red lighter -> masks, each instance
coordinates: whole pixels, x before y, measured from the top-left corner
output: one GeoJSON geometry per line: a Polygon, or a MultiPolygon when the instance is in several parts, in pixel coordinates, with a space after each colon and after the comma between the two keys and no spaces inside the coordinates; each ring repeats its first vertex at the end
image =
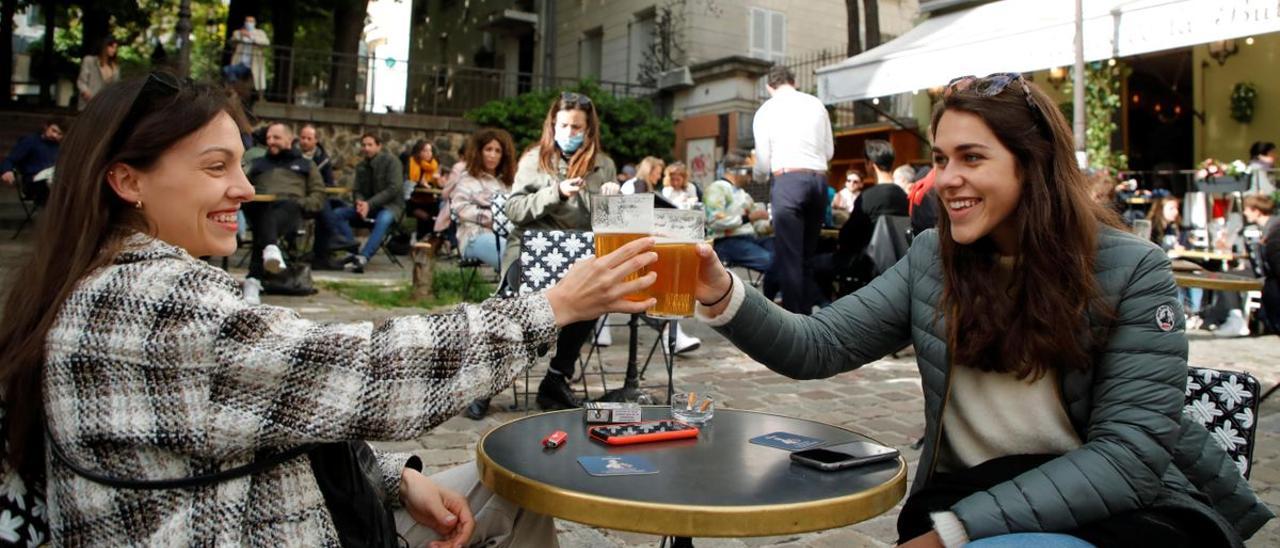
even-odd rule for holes
{"type": "Polygon", "coordinates": [[[567,440],[567,434],[563,431],[556,431],[542,439],[542,445],[547,448],[557,448],[563,445],[567,440]]]}

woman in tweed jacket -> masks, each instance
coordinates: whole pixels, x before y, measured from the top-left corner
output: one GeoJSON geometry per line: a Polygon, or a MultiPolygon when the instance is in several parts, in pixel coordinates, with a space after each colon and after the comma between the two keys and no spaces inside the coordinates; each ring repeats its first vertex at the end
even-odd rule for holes
{"type": "MultiPolygon", "coordinates": [[[[80,117],[67,140],[52,198],[31,259],[7,300],[0,334],[7,413],[6,487],[17,470],[29,484],[47,472],[48,520],[55,545],[339,545],[335,525],[306,454],[253,474],[204,487],[164,490],[115,489],[86,478],[45,450],[45,433],[77,468],[128,480],[159,480],[214,473],[249,463],[263,455],[314,442],[414,439],[450,417],[472,399],[497,393],[533,362],[562,326],[610,311],[639,312],[652,303],[629,303],[620,297],[652,282],[652,275],[631,284],[619,280],[654,259],[647,241],[575,266],[557,287],[538,295],[461,307],[444,314],[397,318],[376,327],[367,322],[325,325],[305,320],[289,309],[245,304],[232,277],[194,257],[234,253],[237,209],[254,194],[240,167],[242,114],[221,90],[153,72],[149,77],[107,88],[80,117]]],[[[508,543],[555,544],[550,518],[526,514],[478,489],[468,499],[436,484],[469,476],[465,469],[434,481],[415,471],[422,465],[409,455],[381,454],[381,488],[390,503],[405,507],[397,517],[400,531],[419,543],[438,535],[449,546],[464,546],[473,532],[508,543]],[[474,517],[468,506],[489,500],[474,517]],[[541,539],[514,540],[522,533],[536,533],[541,539]]]]}

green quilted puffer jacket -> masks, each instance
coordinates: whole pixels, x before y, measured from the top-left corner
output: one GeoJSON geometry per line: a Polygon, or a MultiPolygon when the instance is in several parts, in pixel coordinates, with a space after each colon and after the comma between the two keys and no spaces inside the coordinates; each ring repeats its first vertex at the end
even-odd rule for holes
{"type": "MultiPolygon", "coordinates": [[[[1155,245],[1109,227],[1100,232],[1095,273],[1105,302],[1117,312],[1109,340],[1090,370],[1058,373],[1064,408],[1084,445],[1011,480],[963,499],[952,508],[972,539],[1016,532],[1064,532],[1109,516],[1149,505],[1172,494],[1204,495],[1218,515],[1207,516],[1246,539],[1275,515],[1260,501],[1228,457],[1202,426],[1183,417],[1188,347],[1176,288],[1167,256],[1155,245]],[[1161,330],[1156,318],[1158,308],[1172,306],[1177,322],[1171,331],[1161,330]]],[[[946,319],[936,315],[943,288],[937,232],[930,229],[916,238],[906,257],[867,286],[809,317],[789,314],[750,288],[733,318],[716,329],[754,359],[781,374],[798,379],[824,378],[858,368],[910,343],[915,345],[925,401],[926,436],[912,492],[930,482],[941,442],[941,420],[949,391],[950,354],[946,345],[946,319]]]]}

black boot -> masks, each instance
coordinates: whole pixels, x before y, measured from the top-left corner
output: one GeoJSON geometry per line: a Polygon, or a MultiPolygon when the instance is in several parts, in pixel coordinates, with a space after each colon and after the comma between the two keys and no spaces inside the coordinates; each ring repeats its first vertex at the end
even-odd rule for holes
{"type": "Polygon", "coordinates": [[[580,407],[581,403],[563,376],[549,371],[541,382],[535,399],[539,407],[544,410],[568,409],[580,407]]]}
{"type": "Polygon", "coordinates": [[[464,415],[468,418],[474,420],[482,420],[487,414],[490,404],[490,398],[480,398],[473,401],[465,410],[464,415]]]}

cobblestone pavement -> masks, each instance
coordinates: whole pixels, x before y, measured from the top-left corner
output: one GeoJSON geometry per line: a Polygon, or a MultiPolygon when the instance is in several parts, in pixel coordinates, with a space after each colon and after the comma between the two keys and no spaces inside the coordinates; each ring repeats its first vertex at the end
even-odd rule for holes
{"type": "MultiPolygon", "coordinates": [[[[855,371],[824,380],[794,381],[778,375],[751,360],[710,329],[693,320],[682,323],[686,331],[703,339],[702,347],[677,358],[675,370],[676,387],[718,394],[726,407],[774,412],[831,423],[862,432],[902,450],[913,473],[919,453],[909,445],[923,433],[923,402],[913,354],[889,357],[855,371]]],[[[418,440],[380,444],[386,448],[418,453],[432,472],[472,461],[475,443],[484,432],[525,413],[506,409],[514,402],[510,389],[494,398],[493,409],[499,411],[479,422],[457,416],[418,440]]],[[[1189,335],[1191,364],[1248,371],[1259,378],[1265,388],[1280,382],[1280,345],[1273,336],[1222,340],[1202,331],[1189,335]]],[[[734,539],[695,539],[696,547],[889,547],[895,538],[896,510],[869,521],[836,530],[781,537],[734,539]]],[[[1280,397],[1266,402],[1260,414],[1251,483],[1270,507],[1280,512],[1280,397]]],[[[264,297],[266,303],[294,308],[305,317],[322,321],[374,321],[418,311],[378,309],[352,302],[326,291],[310,297],[264,297]]],[[[658,546],[659,537],[594,528],[558,519],[559,541],[564,547],[658,546]]],[[[609,387],[620,386],[626,359],[627,329],[615,326],[612,345],[602,353],[609,387]]],[[[408,279],[408,274],[378,256],[362,279],[389,283],[408,279]]],[[[1274,520],[1247,543],[1249,547],[1280,546],[1280,520],[1274,520]]],[[[17,252],[24,251],[20,242],[0,242],[0,268],[11,273],[17,252]]],[[[655,364],[642,383],[655,394],[661,394],[666,384],[665,372],[655,364]]],[[[594,362],[588,379],[592,396],[601,394],[600,382],[594,362]]],[[[647,349],[656,335],[651,329],[641,329],[640,346],[647,349]]],[[[530,376],[535,388],[547,366],[543,358],[530,376]]],[[[357,278],[347,273],[317,273],[317,279],[357,278]]],[[[232,269],[234,275],[243,276],[243,270],[232,269]]],[[[523,378],[517,381],[517,388],[523,389],[523,378]]]]}

